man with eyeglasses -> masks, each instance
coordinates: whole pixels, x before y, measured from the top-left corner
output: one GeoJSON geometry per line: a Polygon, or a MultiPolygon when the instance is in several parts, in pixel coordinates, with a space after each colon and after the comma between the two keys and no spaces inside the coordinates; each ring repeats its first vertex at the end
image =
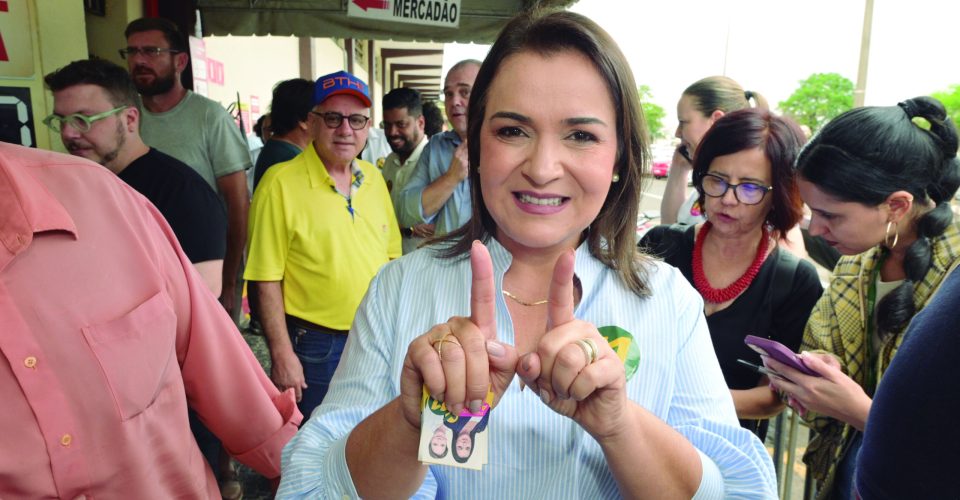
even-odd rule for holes
{"type": "Polygon", "coordinates": [[[460,227],[468,221],[472,214],[472,207],[468,175],[469,167],[467,143],[467,114],[469,99],[481,62],[476,60],[465,60],[457,63],[447,73],[443,86],[445,111],[453,130],[437,134],[430,138],[411,177],[403,189],[398,214],[399,223],[408,228],[425,223],[435,224],[435,234],[443,235],[460,227]]]}
{"type": "MultiPolygon", "coordinates": [[[[384,120],[383,127],[392,152],[385,160],[382,172],[390,191],[395,210],[399,211],[400,195],[411,176],[427,143],[424,133],[425,121],[420,94],[416,90],[408,88],[397,88],[384,95],[382,102],[384,120]]],[[[433,236],[434,224],[422,223],[412,226],[401,226],[403,254],[413,252],[425,237],[433,236]]]]}
{"type": "Polygon", "coordinates": [[[45,76],[44,81],[54,96],[54,112],[43,121],[60,136],[68,152],[103,165],[150,200],[158,208],[173,230],[185,252],[213,293],[220,294],[222,268],[225,249],[226,216],[216,195],[197,173],[178,160],[144,144],[139,134],[140,111],[136,91],[126,71],[121,67],[102,59],[76,61],[45,76]]]}
{"type": "MultiPolygon", "coordinates": [[[[179,160],[145,144],[140,135],[140,120],[142,116],[136,89],[125,69],[100,58],[74,62],[46,76],[44,80],[54,95],[54,113],[43,121],[58,133],[69,153],[101,163],[154,203],[169,224],[191,262],[216,296],[220,296],[226,245],[227,220],[223,205],[218,196],[197,172],[179,160]]],[[[196,421],[199,442],[207,456],[216,457],[220,447],[215,438],[196,421]]],[[[223,455],[223,470],[227,470],[229,459],[223,455]]],[[[216,458],[210,458],[211,464],[217,464],[216,458]]]]}
{"type": "Polygon", "coordinates": [[[228,224],[220,301],[239,325],[242,290],[242,269],[243,247],[246,237],[249,202],[246,172],[253,165],[245,139],[227,111],[216,102],[186,89],[180,80],[189,60],[189,49],[186,38],[172,22],[159,18],[142,18],[130,22],[125,31],[127,47],[120,50],[121,56],[126,59],[129,71],[142,100],[143,108],[141,133],[145,143],[184,162],[198,172],[223,200],[227,212],[228,224]]]}
{"type": "Polygon", "coordinates": [[[375,165],[355,158],[366,142],[371,102],[367,85],[352,74],[343,71],[321,77],[315,82],[312,114],[318,122],[313,128],[313,143],[292,160],[269,168],[260,181],[252,202],[248,261],[245,276],[257,290],[260,306],[260,317],[271,354],[273,382],[281,389],[295,388],[299,407],[307,418],[324,397],[343,350],[354,315],[371,279],[383,264],[401,255],[401,238],[385,181],[375,165]]]}

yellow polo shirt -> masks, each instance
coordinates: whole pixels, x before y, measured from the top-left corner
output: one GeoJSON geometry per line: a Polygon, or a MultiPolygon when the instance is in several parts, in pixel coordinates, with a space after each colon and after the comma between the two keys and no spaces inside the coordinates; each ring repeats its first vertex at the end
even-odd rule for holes
{"type": "Polygon", "coordinates": [[[261,180],[250,207],[248,241],[248,257],[244,279],[256,281],[282,281],[285,313],[332,329],[343,330],[349,329],[360,302],[372,278],[383,264],[401,255],[401,237],[386,184],[377,168],[365,161],[355,159],[351,200],[336,191],[335,184],[311,144],[294,159],[271,167],[261,180]]]}

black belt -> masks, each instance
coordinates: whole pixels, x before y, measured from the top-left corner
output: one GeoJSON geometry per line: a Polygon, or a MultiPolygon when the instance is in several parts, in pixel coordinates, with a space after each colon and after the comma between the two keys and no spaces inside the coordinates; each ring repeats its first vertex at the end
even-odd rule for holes
{"type": "Polygon", "coordinates": [[[310,330],[314,330],[329,334],[338,335],[347,335],[350,330],[337,330],[310,322],[306,320],[288,314],[285,315],[287,323],[298,327],[310,330]]]}

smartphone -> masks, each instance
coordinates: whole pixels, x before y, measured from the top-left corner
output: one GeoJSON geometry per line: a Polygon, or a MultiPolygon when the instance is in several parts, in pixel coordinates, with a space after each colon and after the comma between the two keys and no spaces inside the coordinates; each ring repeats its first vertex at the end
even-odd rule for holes
{"type": "Polygon", "coordinates": [[[820,374],[809,369],[797,355],[797,354],[782,344],[776,341],[764,338],[749,335],[745,337],[744,342],[752,349],[762,355],[766,355],[807,375],[820,377],[820,374]]]}
{"type": "Polygon", "coordinates": [[[683,145],[679,146],[678,151],[686,160],[692,164],[693,162],[692,158],[686,145],[683,145]]]}
{"type": "Polygon", "coordinates": [[[737,362],[747,367],[760,374],[765,375],[769,377],[774,377],[785,378],[778,373],[763,366],[757,365],[745,360],[741,359],[737,359],[737,362]]]}

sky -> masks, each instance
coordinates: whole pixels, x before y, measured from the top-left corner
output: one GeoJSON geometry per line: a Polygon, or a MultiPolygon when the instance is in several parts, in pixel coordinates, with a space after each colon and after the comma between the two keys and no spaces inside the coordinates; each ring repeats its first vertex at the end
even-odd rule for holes
{"type": "MultiPolygon", "coordinates": [[[[610,33],[627,57],[637,83],[650,86],[654,101],[666,110],[665,129],[672,130],[676,124],[676,102],[685,88],[699,78],[724,74],[739,82],[746,89],[763,94],[774,108],[797,88],[800,81],[817,72],[836,72],[856,83],[866,0],[580,0],[569,9],[588,16],[610,33]]],[[[875,0],[865,101],[865,105],[892,105],[904,99],[946,89],[952,84],[960,84],[960,64],[956,63],[953,49],[957,46],[960,2],[937,0],[875,0]]],[[[457,61],[468,57],[483,59],[488,46],[448,44],[445,49],[443,73],[457,61]]]]}

